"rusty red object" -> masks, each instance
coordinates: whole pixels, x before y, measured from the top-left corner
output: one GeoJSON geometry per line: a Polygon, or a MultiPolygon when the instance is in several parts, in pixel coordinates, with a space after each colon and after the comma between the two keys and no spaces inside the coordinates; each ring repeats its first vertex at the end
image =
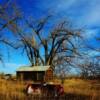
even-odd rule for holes
{"type": "Polygon", "coordinates": [[[36,94],[37,91],[37,94],[41,95],[45,96],[43,95],[48,96],[60,96],[64,94],[64,89],[62,85],[60,84],[56,84],[42,83],[34,83],[32,84],[28,84],[26,88],[26,93],[29,94],[28,91],[30,86],[32,90],[32,93],[30,94],[34,94],[32,95],[36,94]]]}

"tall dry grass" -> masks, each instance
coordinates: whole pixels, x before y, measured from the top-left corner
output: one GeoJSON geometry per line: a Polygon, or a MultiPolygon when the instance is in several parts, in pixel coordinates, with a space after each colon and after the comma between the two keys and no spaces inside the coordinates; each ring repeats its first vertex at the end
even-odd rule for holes
{"type": "MultiPolygon", "coordinates": [[[[82,79],[84,80],[80,79],[72,78],[74,79],[66,79],[64,82],[63,86],[66,93],[66,97],[70,100],[71,96],[72,97],[74,98],[71,100],[86,100],[84,99],[89,100],[100,100],[100,80],[88,80],[82,79]]],[[[55,83],[61,83],[61,80],[57,79],[56,78],[55,83]]]]}
{"type": "Polygon", "coordinates": [[[23,90],[25,88],[23,83],[21,82],[14,81],[4,80],[0,79],[0,100],[11,100],[12,97],[12,99],[17,97],[18,98],[20,99],[18,100],[23,100],[21,99],[25,96],[23,90]]]}
{"type": "MultiPolygon", "coordinates": [[[[45,97],[41,97],[27,96],[24,91],[25,88],[27,84],[28,83],[16,81],[12,81],[8,80],[0,79],[0,100],[56,100],[54,99],[61,100],[100,100],[100,81],[94,80],[89,80],[73,79],[66,79],[63,85],[64,86],[65,94],[64,96],[57,98],[45,97]]],[[[56,83],[61,83],[61,81],[57,79],[54,79],[56,80],[52,80],[56,83]]]]}
{"type": "Polygon", "coordinates": [[[68,93],[76,95],[90,97],[91,100],[100,100],[100,81],[96,80],[88,80],[74,79],[68,79],[70,80],[65,80],[64,87],[64,88],[67,94],[68,93]]]}

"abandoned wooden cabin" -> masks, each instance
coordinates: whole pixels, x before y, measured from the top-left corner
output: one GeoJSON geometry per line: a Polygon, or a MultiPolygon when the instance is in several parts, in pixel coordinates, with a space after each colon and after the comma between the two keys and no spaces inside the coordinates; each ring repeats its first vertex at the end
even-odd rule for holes
{"type": "Polygon", "coordinates": [[[45,81],[49,81],[53,79],[53,71],[51,67],[49,66],[34,66],[32,67],[22,67],[18,68],[17,72],[16,70],[17,79],[20,80],[28,80],[39,81],[43,81],[41,82],[45,81]]]}

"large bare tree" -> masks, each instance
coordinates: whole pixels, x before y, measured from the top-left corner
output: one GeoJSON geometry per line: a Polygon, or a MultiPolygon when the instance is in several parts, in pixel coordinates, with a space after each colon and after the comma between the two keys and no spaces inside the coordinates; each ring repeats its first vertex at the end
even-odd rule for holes
{"type": "Polygon", "coordinates": [[[23,19],[20,21],[24,20],[24,21],[20,26],[20,22],[13,22],[13,23],[16,27],[12,30],[17,39],[16,47],[20,47],[26,52],[27,56],[30,61],[32,65],[41,65],[39,64],[46,65],[50,65],[55,66],[56,63],[61,63],[63,64],[67,62],[69,63],[71,59],[77,55],[79,55],[77,47],[75,43],[77,39],[78,38],[80,37],[80,33],[68,27],[66,21],[63,21],[59,23],[56,23],[50,30],[47,28],[46,28],[48,25],[48,21],[50,16],[46,16],[48,17],[43,18],[40,20],[33,22],[29,20],[25,20],[23,19]]]}
{"type": "Polygon", "coordinates": [[[56,21],[51,18],[51,16],[41,17],[43,18],[35,19],[30,17],[26,19],[20,14],[19,10],[14,7],[16,6],[12,6],[13,10],[11,9],[10,13],[6,13],[7,8],[1,11],[5,11],[3,13],[1,12],[0,15],[0,19],[4,20],[3,21],[2,27],[0,27],[0,31],[1,30],[6,28],[10,30],[14,38],[11,39],[5,38],[4,37],[0,39],[3,43],[7,44],[16,49],[21,48],[22,51],[25,52],[31,64],[31,66],[38,65],[51,65],[53,69],[54,67],[61,64],[64,65],[71,64],[72,59],[78,55],[80,55],[78,51],[78,47],[76,43],[76,42],[80,37],[81,39],[80,32],[77,30],[70,28],[68,22],[64,20],[62,21],[56,21]]]}

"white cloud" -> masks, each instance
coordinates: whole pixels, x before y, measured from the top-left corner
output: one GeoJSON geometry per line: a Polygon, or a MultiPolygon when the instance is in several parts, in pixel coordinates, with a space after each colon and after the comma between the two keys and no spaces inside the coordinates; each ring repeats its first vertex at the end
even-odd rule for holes
{"type": "MultiPolygon", "coordinates": [[[[85,10],[83,14],[78,18],[78,23],[76,23],[82,26],[86,25],[87,26],[95,26],[99,25],[100,27],[100,0],[92,0],[88,1],[91,2],[86,4],[87,8],[87,9],[83,9],[85,10]]],[[[84,8],[84,6],[82,7],[84,8]]],[[[80,1],[80,3],[81,3],[81,2],[80,1]]]]}
{"type": "Polygon", "coordinates": [[[12,63],[5,62],[7,63],[3,63],[5,64],[0,63],[0,72],[8,73],[12,73],[15,74],[16,73],[16,69],[20,67],[21,66],[26,66],[26,64],[22,64],[12,63]]]}
{"type": "Polygon", "coordinates": [[[8,67],[16,67],[25,65],[26,64],[22,64],[12,63],[5,63],[5,66],[8,67]]]}
{"type": "Polygon", "coordinates": [[[94,50],[89,50],[87,51],[89,56],[91,57],[95,56],[100,55],[100,52],[98,52],[94,50]]]}
{"type": "Polygon", "coordinates": [[[82,34],[85,39],[92,39],[96,37],[98,33],[98,30],[94,29],[86,29],[88,30],[84,30],[86,31],[82,34]]]}
{"type": "Polygon", "coordinates": [[[57,12],[59,12],[67,10],[72,6],[74,6],[72,5],[76,3],[76,0],[60,0],[60,2],[58,2],[58,4],[56,8],[57,12]]]}
{"type": "Polygon", "coordinates": [[[100,27],[100,12],[99,14],[100,10],[100,0],[53,0],[51,3],[51,0],[46,0],[48,1],[41,1],[41,6],[39,5],[36,6],[42,10],[44,10],[48,11],[48,8],[51,12],[52,11],[59,17],[69,17],[74,20],[72,21],[77,24],[80,28],[81,25],[81,27],[87,25],[97,25],[97,23],[100,27]]]}

